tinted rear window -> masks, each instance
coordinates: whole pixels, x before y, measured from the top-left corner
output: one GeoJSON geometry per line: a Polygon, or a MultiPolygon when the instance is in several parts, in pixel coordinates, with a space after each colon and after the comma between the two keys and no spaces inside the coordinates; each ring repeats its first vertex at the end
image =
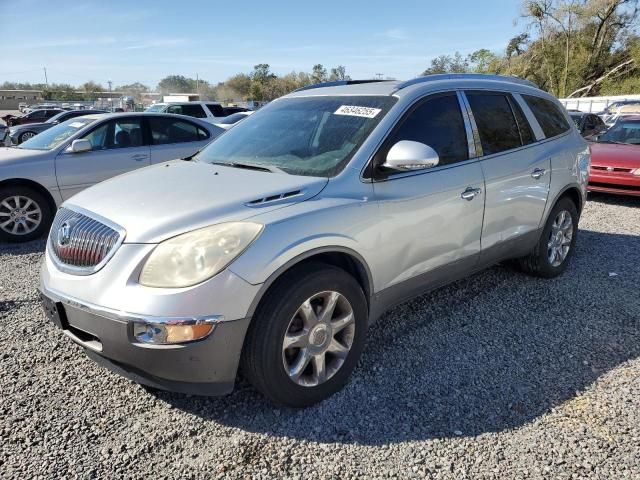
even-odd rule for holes
{"type": "Polygon", "coordinates": [[[467,97],[477,125],[484,155],[488,155],[520,147],[522,145],[518,126],[506,94],[481,93],[477,92],[468,92],[467,97]]]}
{"type": "Polygon", "coordinates": [[[554,102],[541,98],[527,95],[521,95],[533,113],[547,138],[556,136],[568,131],[570,127],[563,114],[554,102]]]}

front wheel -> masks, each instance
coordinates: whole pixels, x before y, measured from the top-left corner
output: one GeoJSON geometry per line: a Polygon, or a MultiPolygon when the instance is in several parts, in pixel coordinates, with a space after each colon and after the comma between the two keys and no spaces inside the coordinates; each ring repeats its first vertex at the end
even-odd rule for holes
{"type": "Polygon", "coordinates": [[[574,252],[578,229],[578,215],[576,205],[567,197],[560,199],[551,211],[538,243],[531,254],[526,257],[519,259],[518,264],[524,272],[532,275],[547,278],[554,278],[565,271],[574,252]]]}
{"type": "Polygon", "coordinates": [[[40,237],[47,231],[52,221],[53,214],[49,204],[42,194],[28,187],[16,186],[0,188],[0,240],[15,242],[26,242],[40,237]]]}
{"type": "Polygon", "coordinates": [[[339,390],[345,385],[361,354],[365,341],[367,326],[367,306],[364,293],[354,278],[343,270],[329,265],[314,263],[296,267],[279,279],[270,290],[252,322],[245,343],[242,361],[242,369],[248,380],[267,397],[275,403],[295,407],[306,407],[321,401],[339,390]]]}

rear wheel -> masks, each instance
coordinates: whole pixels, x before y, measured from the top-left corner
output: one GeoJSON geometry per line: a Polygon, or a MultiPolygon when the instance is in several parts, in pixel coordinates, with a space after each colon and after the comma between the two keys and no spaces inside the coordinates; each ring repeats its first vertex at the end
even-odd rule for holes
{"type": "Polygon", "coordinates": [[[304,407],[317,403],[341,389],[346,383],[362,352],[367,331],[367,308],[364,293],[353,277],[339,268],[319,263],[312,263],[295,268],[278,280],[270,290],[252,322],[245,343],[242,362],[243,372],[251,383],[274,403],[295,407],[304,407]]]}
{"type": "Polygon", "coordinates": [[[578,215],[576,206],[573,201],[566,197],[560,199],[551,211],[539,242],[531,254],[517,261],[520,269],[529,274],[546,278],[552,278],[561,274],[566,269],[574,251],[578,228],[578,215]]]}
{"type": "Polygon", "coordinates": [[[44,196],[35,190],[28,187],[16,186],[0,188],[0,239],[12,242],[26,242],[42,236],[48,229],[52,220],[52,210],[44,196]]]}

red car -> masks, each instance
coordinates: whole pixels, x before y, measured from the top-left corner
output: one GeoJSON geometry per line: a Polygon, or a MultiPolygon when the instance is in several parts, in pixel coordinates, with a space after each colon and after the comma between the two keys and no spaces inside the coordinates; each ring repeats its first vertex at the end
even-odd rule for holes
{"type": "Polygon", "coordinates": [[[7,115],[1,118],[5,121],[7,126],[13,126],[34,123],[42,123],[54,116],[64,111],[65,110],[54,108],[48,108],[46,109],[35,110],[25,115],[19,116],[7,115]]]}
{"type": "Polygon", "coordinates": [[[628,195],[640,196],[640,115],[621,117],[613,127],[591,144],[591,167],[588,187],[589,191],[628,195]]]}

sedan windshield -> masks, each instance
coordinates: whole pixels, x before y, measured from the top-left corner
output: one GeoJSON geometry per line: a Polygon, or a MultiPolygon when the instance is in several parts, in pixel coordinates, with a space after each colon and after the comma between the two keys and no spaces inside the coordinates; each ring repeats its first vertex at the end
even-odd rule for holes
{"type": "Polygon", "coordinates": [[[270,171],[281,171],[296,175],[330,177],[336,175],[348,162],[376,126],[397,100],[390,96],[314,96],[308,97],[286,98],[275,101],[253,114],[213,142],[195,157],[197,161],[247,167],[251,166],[270,171]]]}
{"type": "Polygon", "coordinates": [[[17,148],[36,150],[50,150],[56,147],[87,125],[95,121],[94,118],[79,117],[68,120],[42,132],[17,146],[17,148]]]}
{"type": "Polygon", "coordinates": [[[581,122],[582,118],[582,114],[572,114],[574,113],[570,114],[571,118],[577,127],[580,127],[581,122]]]}
{"type": "Polygon", "coordinates": [[[604,134],[597,139],[598,143],[615,143],[640,145],[640,120],[627,120],[621,119],[604,134]]]}

